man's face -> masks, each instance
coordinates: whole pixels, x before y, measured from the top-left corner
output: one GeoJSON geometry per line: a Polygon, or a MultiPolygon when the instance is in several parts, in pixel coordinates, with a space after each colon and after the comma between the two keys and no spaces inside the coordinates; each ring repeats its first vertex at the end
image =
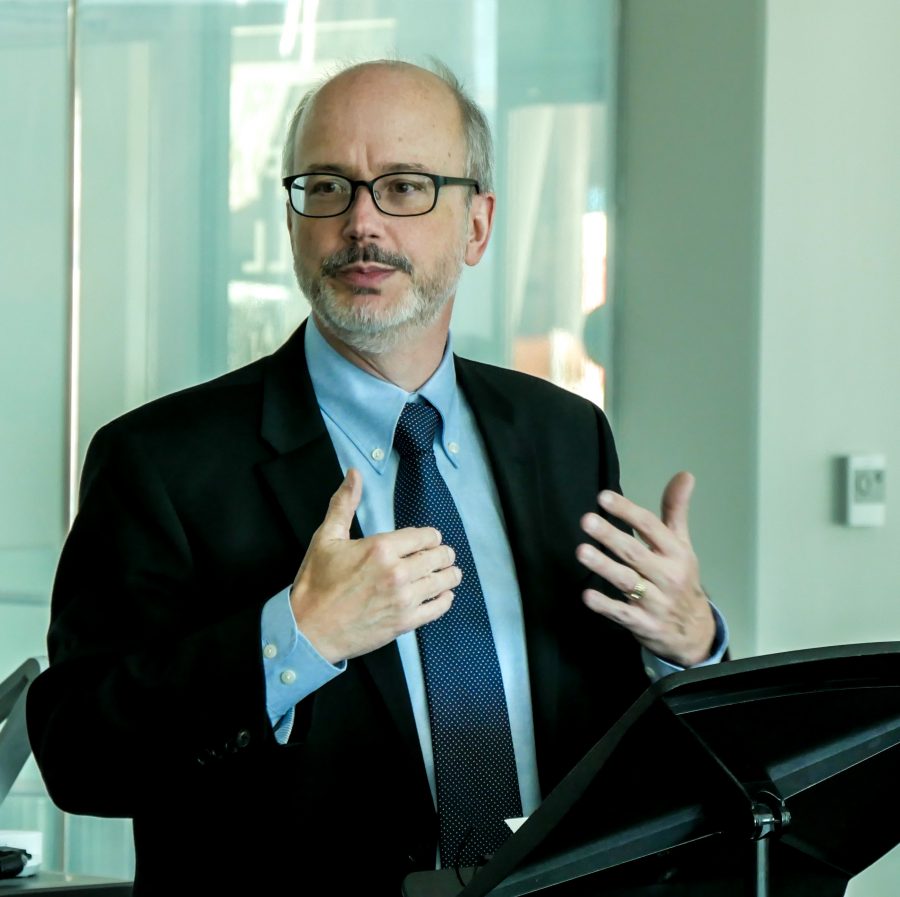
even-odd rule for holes
{"type": "MultiPolygon", "coordinates": [[[[467,187],[443,187],[435,208],[427,215],[403,218],[380,213],[367,190],[359,189],[350,210],[337,217],[316,219],[301,217],[288,208],[288,223],[298,281],[320,321],[341,341],[360,352],[385,352],[431,326],[445,326],[463,263],[475,264],[485,249],[490,229],[490,213],[484,225],[484,197],[475,197],[472,210],[467,205],[467,187]]],[[[293,173],[328,171],[365,181],[394,170],[421,170],[435,174],[465,176],[465,145],[457,102],[447,87],[436,77],[417,68],[372,65],[340,75],[319,92],[298,130],[293,173]]]]}

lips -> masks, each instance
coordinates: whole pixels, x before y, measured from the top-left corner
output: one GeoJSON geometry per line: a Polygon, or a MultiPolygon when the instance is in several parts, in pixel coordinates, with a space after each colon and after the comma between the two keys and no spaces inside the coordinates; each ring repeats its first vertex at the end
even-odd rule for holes
{"type": "Polygon", "coordinates": [[[396,272],[397,268],[366,264],[353,264],[340,269],[337,273],[338,278],[352,286],[366,288],[375,288],[379,286],[396,272]]]}

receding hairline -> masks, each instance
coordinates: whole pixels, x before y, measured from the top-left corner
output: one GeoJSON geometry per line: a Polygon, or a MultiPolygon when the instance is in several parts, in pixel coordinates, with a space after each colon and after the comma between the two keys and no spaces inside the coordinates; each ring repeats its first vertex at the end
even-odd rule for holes
{"type": "Polygon", "coordinates": [[[349,64],[326,75],[321,82],[306,92],[296,107],[289,124],[282,156],[282,170],[284,177],[294,173],[296,151],[301,129],[320,94],[339,81],[362,73],[368,69],[384,69],[407,72],[421,79],[424,74],[423,83],[429,83],[447,91],[457,111],[461,137],[464,143],[467,175],[476,177],[483,192],[492,190],[492,142],[489,127],[481,109],[469,95],[454,72],[437,58],[430,58],[428,67],[404,60],[383,58],[349,64]]]}
{"type": "Polygon", "coordinates": [[[432,84],[445,92],[457,111],[461,137],[465,137],[463,131],[462,112],[452,87],[443,78],[431,71],[415,64],[402,60],[381,59],[354,63],[325,78],[322,82],[308,92],[302,99],[292,120],[289,135],[293,161],[304,124],[313,112],[315,106],[321,95],[344,81],[363,75],[368,70],[392,70],[405,73],[420,79],[424,76],[423,82],[432,84]]]}

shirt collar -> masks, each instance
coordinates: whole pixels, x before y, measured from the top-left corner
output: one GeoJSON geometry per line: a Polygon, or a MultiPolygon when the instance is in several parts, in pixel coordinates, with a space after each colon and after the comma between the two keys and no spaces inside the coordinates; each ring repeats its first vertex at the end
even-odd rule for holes
{"type": "Polygon", "coordinates": [[[451,341],[449,336],[441,362],[431,378],[417,391],[412,393],[368,373],[340,355],[324,338],[310,314],[305,333],[305,349],[309,372],[320,409],[353,444],[374,470],[383,474],[393,443],[393,437],[397,422],[405,404],[426,399],[441,415],[442,427],[438,437],[442,450],[453,465],[458,466],[460,431],[459,397],[451,341]]]}

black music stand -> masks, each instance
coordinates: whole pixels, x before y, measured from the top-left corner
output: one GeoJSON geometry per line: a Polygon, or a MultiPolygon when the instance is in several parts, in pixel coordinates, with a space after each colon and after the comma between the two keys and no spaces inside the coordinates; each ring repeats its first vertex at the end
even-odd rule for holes
{"type": "Polygon", "coordinates": [[[900,780],[900,642],[830,647],[757,657],[674,674],[651,686],[550,794],[520,830],[482,868],[413,873],[404,880],[403,897],[514,897],[546,890],[561,897],[842,897],[848,881],[900,842],[900,817],[893,805],[900,780]]]}

